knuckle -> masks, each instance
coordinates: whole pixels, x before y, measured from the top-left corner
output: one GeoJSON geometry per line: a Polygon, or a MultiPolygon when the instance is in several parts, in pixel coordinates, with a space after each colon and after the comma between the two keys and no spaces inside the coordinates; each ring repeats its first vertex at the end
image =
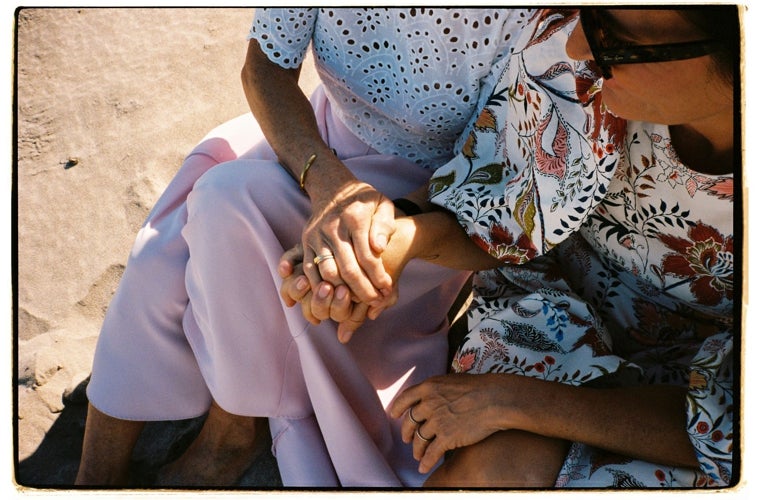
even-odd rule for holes
{"type": "Polygon", "coordinates": [[[340,275],[337,270],[332,266],[322,266],[326,269],[321,269],[319,272],[320,276],[326,281],[334,282],[339,279],[340,275]]]}
{"type": "Polygon", "coordinates": [[[354,330],[356,329],[364,323],[364,321],[362,320],[349,319],[347,322],[354,330]]]}
{"type": "Polygon", "coordinates": [[[348,318],[347,312],[344,307],[337,306],[333,304],[330,308],[330,316],[334,321],[341,322],[345,322],[348,318]]]}
{"type": "Polygon", "coordinates": [[[345,266],[342,270],[342,275],[344,279],[348,282],[359,282],[364,276],[361,270],[357,265],[352,264],[345,266]]]}

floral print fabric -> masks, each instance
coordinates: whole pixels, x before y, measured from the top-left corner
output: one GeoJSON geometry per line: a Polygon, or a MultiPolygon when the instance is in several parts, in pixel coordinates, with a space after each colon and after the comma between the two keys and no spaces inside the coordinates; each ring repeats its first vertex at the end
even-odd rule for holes
{"type": "Polygon", "coordinates": [[[474,373],[513,373],[575,385],[620,386],[663,383],[689,387],[684,418],[700,466],[698,470],[669,467],[618,456],[578,443],[573,444],[556,484],[562,487],[667,487],[724,486],[732,483],[733,443],[733,175],[703,175],[682,164],[673,149],[666,126],[622,121],[604,111],[594,95],[601,84],[583,65],[569,62],[563,47],[575,21],[570,11],[549,9],[538,14],[530,23],[459,156],[435,173],[430,190],[431,200],[456,213],[461,224],[480,246],[506,263],[504,267],[475,275],[475,297],[468,313],[469,332],[453,359],[454,371],[474,373]]]}

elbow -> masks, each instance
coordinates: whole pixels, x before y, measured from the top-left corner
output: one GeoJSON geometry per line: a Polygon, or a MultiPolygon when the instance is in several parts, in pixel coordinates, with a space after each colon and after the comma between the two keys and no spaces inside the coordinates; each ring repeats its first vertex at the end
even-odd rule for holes
{"type": "Polygon", "coordinates": [[[261,85],[262,72],[267,70],[263,67],[266,63],[266,58],[255,40],[250,39],[245,60],[240,72],[241,83],[245,93],[249,100],[254,94],[254,90],[261,85]]]}
{"type": "Polygon", "coordinates": [[[247,59],[244,64],[240,72],[241,83],[244,90],[247,96],[249,94],[249,90],[255,86],[256,77],[255,76],[255,65],[251,64],[251,60],[247,59]]]}

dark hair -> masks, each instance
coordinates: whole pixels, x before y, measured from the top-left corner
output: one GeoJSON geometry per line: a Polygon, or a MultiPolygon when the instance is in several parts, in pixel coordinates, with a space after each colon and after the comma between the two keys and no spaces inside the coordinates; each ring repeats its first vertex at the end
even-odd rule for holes
{"type": "Polygon", "coordinates": [[[711,55],[720,76],[729,82],[733,82],[739,66],[740,31],[738,5],[706,5],[704,6],[679,9],[679,13],[702,33],[706,38],[725,41],[719,50],[711,55]]]}

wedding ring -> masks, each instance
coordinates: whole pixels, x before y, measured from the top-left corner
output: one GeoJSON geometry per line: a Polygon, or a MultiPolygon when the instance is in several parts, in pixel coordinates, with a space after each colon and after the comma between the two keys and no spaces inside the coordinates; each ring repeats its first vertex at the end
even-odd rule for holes
{"type": "Polygon", "coordinates": [[[330,259],[334,259],[336,257],[332,254],[323,254],[325,255],[320,255],[315,257],[313,260],[314,264],[318,265],[323,262],[330,259]]]}
{"type": "Polygon", "coordinates": [[[413,408],[414,407],[410,407],[408,413],[408,415],[410,419],[414,424],[419,425],[425,421],[419,421],[415,419],[412,412],[413,408]]]}
{"type": "Polygon", "coordinates": [[[426,442],[430,442],[436,437],[434,436],[431,438],[426,438],[420,434],[419,427],[415,430],[415,435],[423,441],[426,442]]]}

